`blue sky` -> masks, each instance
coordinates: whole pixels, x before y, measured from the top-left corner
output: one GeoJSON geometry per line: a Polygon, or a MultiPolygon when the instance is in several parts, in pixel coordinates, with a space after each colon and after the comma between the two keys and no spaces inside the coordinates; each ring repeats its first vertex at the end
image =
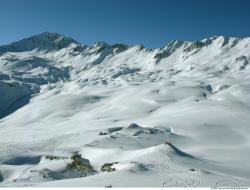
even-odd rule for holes
{"type": "Polygon", "coordinates": [[[0,0],[0,44],[4,44],[40,33],[46,31],[59,33],[71,37],[84,44],[91,44],[98,41],[105,41],[109,43],[114,43],[119,42],[129,44],[136,44],[140,43],[152,48],[161,47],[171,40],[189,40],[200,39],[216,35],[220,35],[244,37],[250,36],[250,0],[0,0]]]}

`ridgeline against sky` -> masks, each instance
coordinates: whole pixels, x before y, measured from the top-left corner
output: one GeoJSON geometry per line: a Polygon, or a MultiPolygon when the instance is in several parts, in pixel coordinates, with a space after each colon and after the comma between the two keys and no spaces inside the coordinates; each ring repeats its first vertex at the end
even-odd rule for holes
{"type": "Polygon", "coordinates": [[[249,36],[250,32],[249,22],[250,14],[250,0],[70,0],[5,0],[0,0],[1,5],[0,8],[0,45],[8,43],[29,36],[46,31],[59,33],[65,35],[70,36],[84,44],[91,44],[98,41],[105,41],[109,43],[114,43],[119,42],[129,44],[144,44],[145,46],[154,48],[164,46],[169,40],[188,40],[201,39],[205,37],[218,35],[244,37],[249,36]]]}

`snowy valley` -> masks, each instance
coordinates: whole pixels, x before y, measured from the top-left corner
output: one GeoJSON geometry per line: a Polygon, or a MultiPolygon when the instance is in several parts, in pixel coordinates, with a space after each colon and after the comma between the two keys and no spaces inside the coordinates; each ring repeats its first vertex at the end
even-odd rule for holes
{"type": "Polygon", "coordinates": [[[35,186],[136,187],[208,187],[235,186],[239,187],[250,186],[250,113],[250,38],[239,38],[216,36],[197,41],[172,41],[162,48],[154,49],[147,48],[142,45],[108,44],[102,41],[90,46],[81,44],[74,39],[53,33],[45,32],[40,34],[0,47],[0,186],[35,186]]]}

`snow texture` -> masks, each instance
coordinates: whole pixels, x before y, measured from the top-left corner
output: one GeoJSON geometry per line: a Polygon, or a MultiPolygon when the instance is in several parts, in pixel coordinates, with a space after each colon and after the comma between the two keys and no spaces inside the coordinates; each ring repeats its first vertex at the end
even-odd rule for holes
{"type": "Polygon", "coordinates": [[[91,46],[85,46],[70,38],[57,34],[46,32],[29,38],[0,47],[0,186],[35,186],[136,187],[237,187],[250,186],[250,125],[250,38],[236,38],[217,36],[193,42],[176,40],[159,49],[150,49],[140,45],[108,44],[104,42],[99,42],[91,46]]]}

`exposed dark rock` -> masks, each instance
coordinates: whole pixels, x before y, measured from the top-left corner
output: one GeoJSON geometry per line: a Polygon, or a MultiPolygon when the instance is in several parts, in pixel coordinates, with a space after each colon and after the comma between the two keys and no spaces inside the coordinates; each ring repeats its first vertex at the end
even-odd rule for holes
{"type": "Polygon", "coordinates": [[[128,46],[124,44],[118,43],[114,44],[113,43],[112,47],[115,51],[115,53],[119,53],[124,51],[127,50],[128,46]]]}
{"type": "Polygon", "coordinates": [[[67,165],[67,169],[72,169],[77,170],[81,172],[84,172],[88,174],[93,174],[97,172],[93,169],[92,165],[91,165],[89,160],[81,157],[81,156],[82,155],[77,152],[73,154],[71,158],[73,161],[67,165]]]}
{"type": "Polygon", "coordinates": [[[112,172],[116,170],[113,166],[112,168],[113,165],[118,164],[118,162],[113,162],[111,163],[104,163],[106,164],[102,165],[101,170],[103,172],[112,172]]]}
{"type": "Polygon", "coordinates": [[[134,123],[130,124],[127,128],[139,128],[140,126],[134,123]]]}
{"type": "MultiPolygon", "coordinates": [[[[105,135],[113,133],[119,131],[123,129],[123,127],[112,127],[114,128],[109,128],[104,130],[99,133],[99,135],[105,135]]],[[[118,119],[117,121],[119,121],[118,119]]]]}
{"type": "Polygon", "coordinates": [[[197,50],[193,53],[197,53],[202,47],[207,46],[211,44],[213,40],[209,38],[204,41],[196,41],[192,42],[189,46],[188,44],[188,47],[183,50],[183,52],[188,53],[194,50],[197,50]]]}
{"type": "Polygon", "coordinates": [[[106,188],[110,188],[114,187],[110,184],[110,185],[104,187],[106,188]]]}
{"type": "Polygon", "coordinates": [[[238,69],[241,70],[242,70],[246,68],[246,65],[247,67],[249,63],[247,57],[245,56],[239,56],[241,57],[237,57],[235,60],[236,65],[237,64],[241,64],[240,68],[238,69]]]}
{"type": "Polygon", "coordinates": [[[221,47],[223,47],[228,44],[229,40],[229,37],[224,37],[224,39],[223,43],[221,47]]]}
{"type": "Polygon", "coordinates": [[[170,42],[166,47],[166,48],[160,50],[154,57],[156,59],[156,63],[158,63],[161,59],[169,57],[171,54],[175,52],[178,48],[184,44],[184,41],[178,41],[177,40],[170,42]]]}
{"type": "Polygon", "coordinates": [[[238,44],[238,42],[242,39],[238,38],[236,39],[232,42],[231,48],[232,48],[238,44]]]}
{"type": "Polygon", "coordinates": [[[102,132],[102,131],[98,134],[101,135],[107,135],[107,133],[106,132],[102,132]]]}
{"type": "Polygon", "coordinates": [[[46,154],[45,159],[52,160],[57,160],[66,159],[66,157],[55,156],[51,155],[47,155],[46,154]]]}

